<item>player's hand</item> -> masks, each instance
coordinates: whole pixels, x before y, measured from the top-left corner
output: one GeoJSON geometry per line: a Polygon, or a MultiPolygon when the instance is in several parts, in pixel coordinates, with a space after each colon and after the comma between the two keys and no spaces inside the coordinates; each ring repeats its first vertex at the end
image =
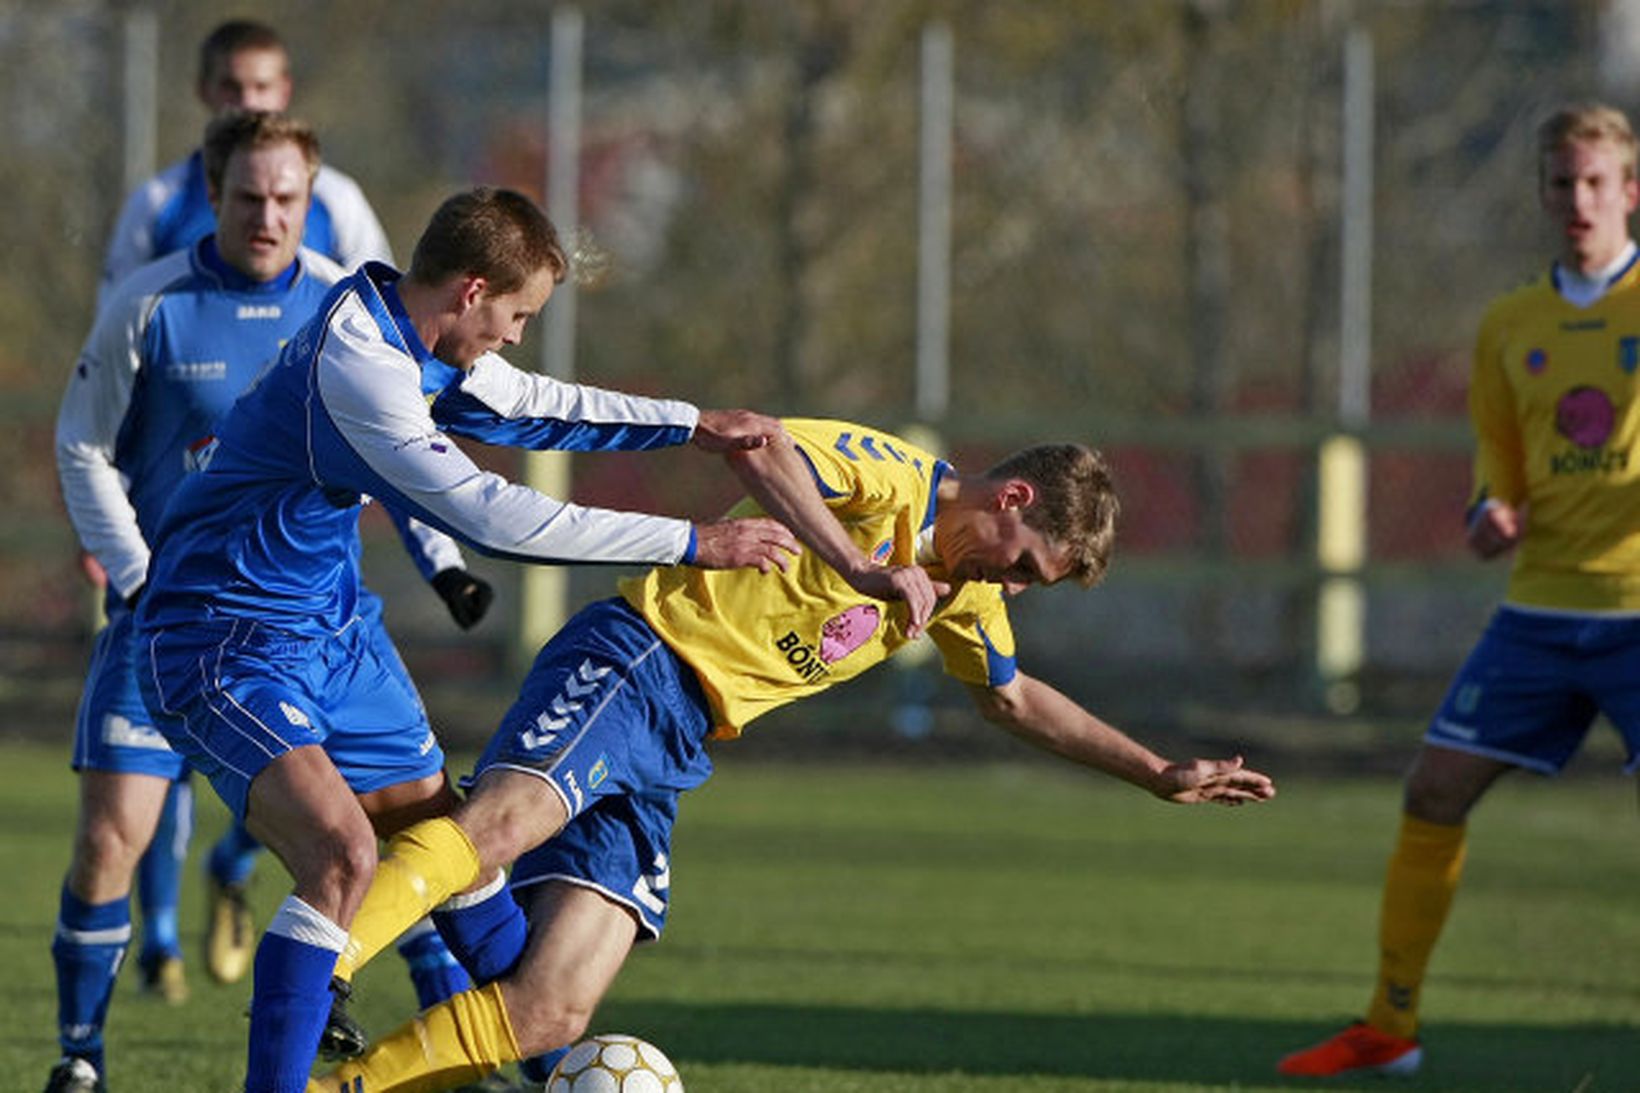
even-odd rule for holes
{"type": "Polygon", "coordinates": [[[103,567],[96,557],[88,551],[81,549],[79,553],[79,568],[82,576],[92,588],[100,590],[107,586],[107,574],[103,567]]]}
{"type": "Polygon", "coordinates": [[[1467,542],[1473,552],[1483,559],[1493,558],[1509,550],[1517,544],[1524,529],[1524,522],[1519,511],[1511,506],[1494,501],[1485,504],[1470,523],[1467,533],[1467,542]]]}
{"type": "Polygon", "coordinates": [[[950,594],[950,584],[933,580],[922,567],[915,565],[883,567],[873,565],[846,577],[851,587],[859,593],[884,601],[904,601],[908,612],[907,635],[914,637],[922,633],[940,598],[950,594]]]}
{"type": "Polygon", "coordinates": [[[783,427],[777,418],[745,410],[701,410],[691,442],[704,451],[717,453],[752,450],[766,446],[783,433],[783,427]]]}
{"type": "Polygon", "coordinates": [[[1276,790],[1273,781],[1267,775],[1245,768],[1243,757],[1237,756],[1227,760],[1195,759],[1185,763],[1171,764],[1158,773],[1158,783],[1151,789],[1155,796],[1174,803],[1188,804],[1211,803],[1234,806],[1265,801],[1275,796],[1276,790]]]}
{"type": "Polygon", "coordinates": [[[444,602],[454,622],[463,630],[469,630],[484,617],[494,598],[494,591],[490,584],[466,569],[452,566],[438,572],[431,580],[432,587],[444,602]]]}
{"type": "Polygon", "coordinates": [[[754,567],[766,574],[776,568],[784,573],[789,559],[800,553],[800,543],[790,530],[775,520],[764,517],[721,520],[713,523],[695,525],[696,543],[692,564],[707,569],[754,567]]]}

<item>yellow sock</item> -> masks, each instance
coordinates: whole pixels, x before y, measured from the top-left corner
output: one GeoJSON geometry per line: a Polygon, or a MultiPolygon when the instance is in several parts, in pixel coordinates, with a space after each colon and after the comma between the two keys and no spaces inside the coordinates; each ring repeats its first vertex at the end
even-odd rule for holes
{"type": "Polygon", "coordinates": [[[1419,999],[1429,957],[1444,925],[1461,876],[1465,855],[1465,826],[1432,824],[1404,814],[1398,840],[1388,867],[1380,916],[1380,965],[1377,986],[1367,1014],[1368,1023],[1379,1030],[1407,1038],[1416,1037],[1419,999]]]}
{"type": "Polygon", "coordinates": [[[414,824],[391,838],[362,904],[351,924],[349,941],[337,961],[335,975],[351,982],[356,971],[417,921],[450,896],[471,886],[478,878],[479,860],[475,847],[460,826],[446,816],[414,824]]]}
{"type": "Polygon", "coordinates": [[[343,1064],[333,1072],[309,1084],[310,1093],[418,1093],[451,1088],[483,1077],[521,1057],[498,982],[459,994],[431,1008],[376,1043],[363,1057],[343,1064]]]}

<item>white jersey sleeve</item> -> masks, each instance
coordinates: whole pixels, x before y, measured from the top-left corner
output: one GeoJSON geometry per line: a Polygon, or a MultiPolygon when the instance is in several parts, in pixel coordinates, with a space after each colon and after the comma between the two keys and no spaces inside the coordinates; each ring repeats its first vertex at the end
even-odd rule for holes
{"type": "MultiPolygon", "coordinates": [[[[694,531],[689,521],[581,506],[549,497],[480,468],[437,428],[421,390],[416,364],[399,352],[388,350],[369,331],[367,317],[357,312],[332,324],[332,337],[318,361],[316,379],[320,401],[341,442],[396,496],[373,491],[386,505],[402,504],[414,515],[455,534],[487,553],[533,561],[609,562],[631,564],[677,562],[688,552],[694,531]]],[[[498,418],[516,418],[544,408],[542,385],[507,382],[506,372],[530,379],[496,358],[504,373],[491,364],[499,392],[491,391],[506,408],[498,418]]],[[[498,422],[496,439],[511,422],[498,422]]]]}
{"type": "Polygon", "coordinates": [[[385,231],[357,182],[349,176],[326,165],[322,165],[314,183],[314,200],[325,203],[330,215],[337,259],[346,270],[353,271],[367,261],[393,262],[390,244],[385,231]]]}
{"type": "Polygon", "coordinates": [[[158,289],[188,269],[188,255],[184,251],[144,269],[140,275],[126,279],[100,312],[67,385],[56,423],[55,453],[65,504],[81,544],[98,559],[115,591],[123,597],[136,590],[145,580],[150,552],[127,492],[127,483],[115,464],[115,447],[131,403],[142,360],[143,332],[159,298],[158,289]]]}
{"type": "Polygon", "coordinates": [[[141,266],[155,258],[154,227],[159,211],[184,185],[189,162],[185,159],[168,167],[139,186],[127,197],[107,248],[98,293],[99,309],[108,303],[120,281],[141,266]]]}

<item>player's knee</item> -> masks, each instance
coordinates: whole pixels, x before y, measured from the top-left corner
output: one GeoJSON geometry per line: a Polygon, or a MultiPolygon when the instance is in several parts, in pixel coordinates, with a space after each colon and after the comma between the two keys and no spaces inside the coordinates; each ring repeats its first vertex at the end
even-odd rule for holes
{"type": "Polygon", "coordinates": [[[578,1041],[588,1029],[593,1007],[576,1005],[532,992],[504,991],[508,1014],[518,1044],[526,1057],[548,1051],[578,1041]]]}
{"type": "Polygon", "coordinates": [[[323,893],[326,901],[333,899],[342,904],[355,903],[369,886],[377,864],[377,846],[375,838],[366,825],[363,832],[339,829],[324,832],[322,836],[311,840],[300,861],[288,862],[299,891],[323,893]]]}
{"type": "Polygon", "coordinates": [[[116,823],[103,819],[94,819],[82,823],[76,834],[72,871],[78,876],[97,876],[103,878],[130,877],[146,846],[146,840],[139,839],[116,823]]]}

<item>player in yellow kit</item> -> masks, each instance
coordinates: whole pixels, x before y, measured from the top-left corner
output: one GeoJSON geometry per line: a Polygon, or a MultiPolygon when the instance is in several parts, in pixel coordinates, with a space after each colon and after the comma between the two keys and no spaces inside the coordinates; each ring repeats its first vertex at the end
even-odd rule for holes
{"type": "MultiPolygon", "coordinates": [[[[755,716],[865,672],[912,641],[906,606],[864,598],[814,549],[779,570],[728,576],[682,565],[622,582],[622,597],[587,607],[546,645],[479,763],[473,793],[451,817],[427,822],[379,869],[344,959],[356,965],[392,933],[380,909],[386,888],[398,887],[398,925],[413,923],[428,907],[403,896],[414,889],[433,901],[514,861],[511,899],[496,880],[442,910],[436,920],[480,987],[433,1008],[309,1089],[355,1093],[443,1089],[576,1039],[636,940],[657,938],[664,926],[670,875],[669,838],[679,795],[710,776],[707,740],[736,736],[755,716]],[[453,876],[448,863],[466,855],[466,874],[453,876]],[[452,917],[488,906],[463,925],[452,917]]],[[[1027,587],[1069,578],[1090,586],[1104,574],[1113,538],[1117,503],[1102,458],[1080,445],[1048,445],[1020,452],[982,474],[959,475],[948,463],[892,435],[841,422],[786,420],[784,434],[762,451],[730,459],[758,506],[790,526],[815,527],[800,511],[824,501],[859,555],[883,566],[924,565],[941,596],[926,626],[949,674],[966,684],[984,716],[1033,744],[1179,803],[1263,801],[1275,793],[1270,780],[1234,759],[1171,763],[1018,668],[1005,599],[1027,587]]]]}
{"type": "Polygon", "coordinates": [[[1597,713],[1604,713],[1624,737],[1631,774],[1640,764],[1640,424],[1640,264],[1627,222],[1637,203],[1636,138],[1624,114],[1602,105],[1579,105],[1555,112],[1538,131],[1542,207],[1562,240],[1556,262],[1542,277],[1493,303],[1481,325],[1470,388],[1470,408],[1478,444],[1467,541],[1481,558],[1516,554],[1505,600],[1450,688],[1407,777],[1400,833],[1387,870],[1380,920],[1380,967],[1366,1017],[1323,1043],[1280,1060],[1282,1074],[1317,1077],[1368,1071],[1410,1076],[1420,1065],[1419,1004],[1426,967],[1458,886],[1464,858],[1466,816],[1502,774],[1518,768],[1552,776],[1573,756],[1597,713]]]}

